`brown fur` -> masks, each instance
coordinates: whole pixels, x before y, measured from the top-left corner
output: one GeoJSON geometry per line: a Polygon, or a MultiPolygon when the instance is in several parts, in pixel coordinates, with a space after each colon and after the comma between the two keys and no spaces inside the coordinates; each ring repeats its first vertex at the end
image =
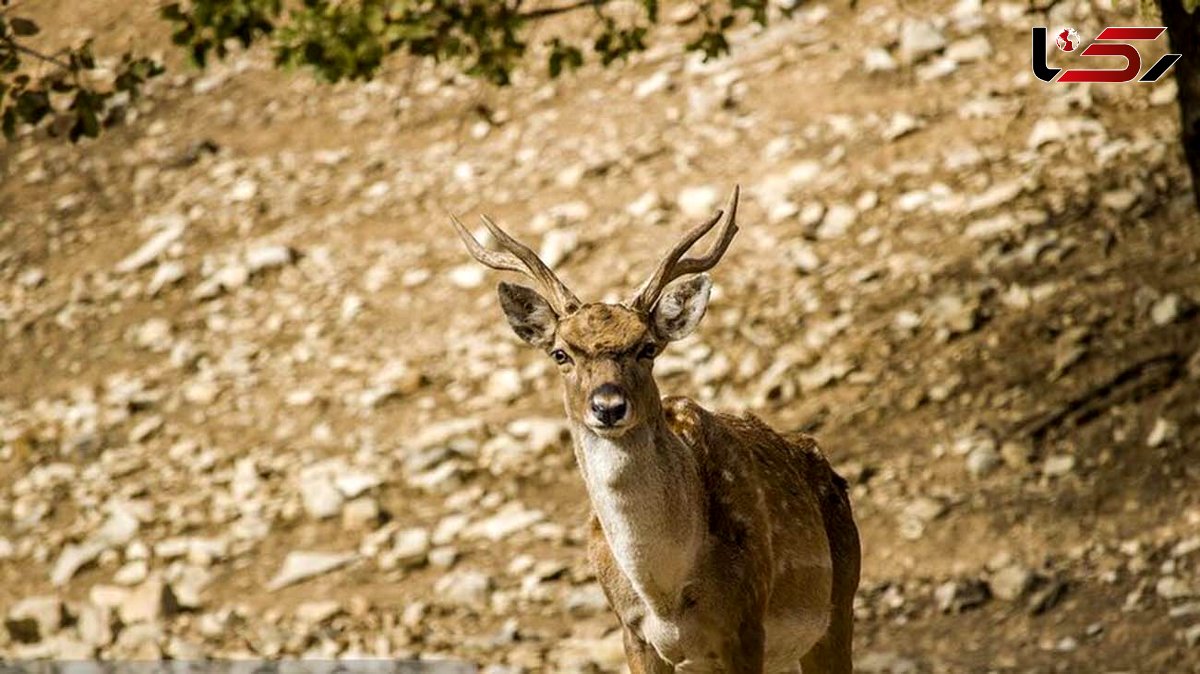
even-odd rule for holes
{"type": "Polygon", "coordinates": [[[582,304],[532,252],[485,220],[506,252],[485,251],[456,219],[453,224],[474,257],[489,267],[524,272],[542,285],[549,298],[530,288],[501,283],[500,303],[513,330],[525,341],[547,351],[559,365],[578,465],[593,508],[588,552],[603,590],[622,624],[627,658],[634,674],[678,672],[794,672],[801,665],[805,674],[843,674],[852,671],[853,599],[859,580],[860,547],[844,480],[834,472],[811,437],[798,434],[784,438],[756,418],[710,413],[686,398],[661,398],[652,373],[654,358],[663,346],[692,332],[704,314],[712,283],[704,272],[718,262],[735,233],[736,187],[725,214],[693,230],[670,252],[630,305],[582,304]],[[721,236],[704,257],[680,257],[720,220],[721,236]]]}
{"type": "MultiPolygon", "coordinates": [[[[811,437],[800,434],[785,439],[753,416],[739,417],[711,413],[684,397],[663,398],[665,428],[682,441],[701,468],[710,543],[682,612],[697,615],[703,632],[727,636],[716,646],[725,672],[763,672],[764,620],[796,604],[831,607],[830,623],[824,637],[802,658],[805,672],[851,672],[852,600],[859,581],[859,543],[844,480],[834,472],[811,437]],[[805,566],[780,570],[788,556],[803,548],[816,548],[826,555],[833,570],[831,586],[813,578],[805,566]]],[[[645,640],[640,623],[645,614],[639,596],[617,568],[598,521],[592,517],[589,555],[610,603],[622,621],[632,672],[673,672],[645,640]]]]}
{"type": "Polygon", "coordinates": [[[637,347],[650,338],[648,325],[642,316],[627,308],[617,305],[596,303],[587,305],[561,320],[558,325],[558,334],[569,346],[587,356],[594,357],[600,355],[622,355],[637,347]]]}

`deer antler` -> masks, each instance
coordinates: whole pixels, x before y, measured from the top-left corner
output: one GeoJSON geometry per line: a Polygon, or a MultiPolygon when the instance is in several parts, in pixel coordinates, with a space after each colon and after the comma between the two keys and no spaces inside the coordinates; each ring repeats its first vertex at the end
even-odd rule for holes
{"type": "Polygon", "coordinates": [[[457,217],[450,214],[452,223],[469,252],[477,261],[490,268],[517,272],[527,276],[539,283],[548,295],[547,299],[560,317],[574,312],[580,306],[581,302],[540,258],[535,252],[509,235],[485,215],[481,215],[482,222],[495,238],[504,251],[492,251],[482,246],[466,228],[457,217]]]}
{"type": "Polygon", "coordinates": [[[717,264],[726,251],[738,229],[736,223],[736,213],[741,188],[736,184],[724,210],[718,211],[713,218],[689,231],[664,258],[652,276],[640,288],[629,305],[635,310],[647,313],[654,308],[666,286],[672,281],[680,277],[709,270],[717,264]],[[722,222],[718,239],[704,256],[680,259],[693,245],[713,228],[718,222],[722,222]]]}

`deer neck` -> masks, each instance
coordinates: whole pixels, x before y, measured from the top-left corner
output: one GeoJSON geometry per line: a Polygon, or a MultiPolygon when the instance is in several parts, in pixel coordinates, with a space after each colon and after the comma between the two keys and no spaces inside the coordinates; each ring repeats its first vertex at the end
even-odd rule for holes
{"type": "Polygon", "coordinates": [[[699,469],[694,456],[668,427],[661,416],[617,438],[600,437],[582,423],[572,423],[572,429],[577,461],[586,485],[591,503],[618,566],[642,599],[654,612],[663,615],[673,613],[679,606],[683,589],[695,568],[706,528],[699,469]]]}

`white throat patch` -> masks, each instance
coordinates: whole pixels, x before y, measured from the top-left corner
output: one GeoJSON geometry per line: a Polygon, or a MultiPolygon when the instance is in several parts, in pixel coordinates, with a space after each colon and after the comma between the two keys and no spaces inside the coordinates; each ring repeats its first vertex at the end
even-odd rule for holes
{"type": "Polygon", "coordinates": [[[641,431],[638,438],[605,439],[585,430],[578,430],[577,440],[580,444],[582,471],[593,507],[618,566],[648,606],[664,608],[675,604],[696,561],[702,536],[696,514],[698,504],[688,504],[686,494],[681,493],[678,466],[664,465],[663,452],[651,445],[654,437],[641,431]]]}

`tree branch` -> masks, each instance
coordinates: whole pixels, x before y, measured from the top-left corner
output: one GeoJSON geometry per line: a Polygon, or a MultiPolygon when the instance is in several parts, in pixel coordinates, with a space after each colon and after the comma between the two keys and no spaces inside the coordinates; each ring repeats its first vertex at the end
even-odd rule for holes
{"type": "Polygon", "coordinates": [[[17,51],[58,67],[66,70],[70,70],[70,65],[53,56],[48,55],[24,45],[18,42],[10,36],[1,39],[17,51]]]}
{"type": "Polygon", "coordinates": [[[608,4],[611,0],[577,0],[572,3],[555,7],[547,7],[535,9],[525,12],[519,13],[517,17],[527,20],[536,20],[545,18],[556,15],[567,13],[588,7],[595,8],[608,4]]]}

